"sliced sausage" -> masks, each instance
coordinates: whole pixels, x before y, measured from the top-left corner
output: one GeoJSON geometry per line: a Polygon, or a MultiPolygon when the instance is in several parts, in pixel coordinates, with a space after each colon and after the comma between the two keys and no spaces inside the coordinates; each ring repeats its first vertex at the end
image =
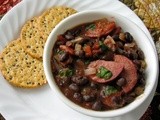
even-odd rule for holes
{"type": "Polygon", "coordinates": [[[88,66],[88,68],[96,68],[98,71],[99,67],[103,66],[104,67],[110,71],[112,72],[112,77],[106,80],[102,78],[100,78],[94,74],[95,75],[89,75],[88,77],[92,80],[99,83],[105,83],[109,82],[113,80],[122,72],[124,65],[123,64],[112,61],[99,60],[91,62],[88,66]]]}
{"type": "Polygon", "coordinates": [[[121,74],[121,78],[122,77],[126,79],[126,83],[122,88],[125,93],[128,93],[129,92],[133,89],[137,82],[137,72],[136,68],[134,64],[131,60],[126,57],[122,55],[115,55],[114,58],[115,61],[121,63],[125,64],[124,65],[124,70],[121,74]]]}
{"type": "Polygon", "coordinates": [[[0,0],[0,5],[2,5],[2,3],[3,3],[10,0],[0,0]]]}
{"type": "Polygon", "coordinates": [[[7,11],[7,7],[5,5],[1,5],[0,8],[0,15],[2,15],[6,13],[7,11]]]}
{"type": "Polygon", "coordinates": [[[116,27],[115,22],[110,22],[106,19],[102,19],[100,20],[94,22],[96,23],[93,23],[93,25],[91,29],[87,29],[86,33],[85,31],[85,36],[90,37],[100,37],[100,36],[109,34],[112,30],[116,27]]]}

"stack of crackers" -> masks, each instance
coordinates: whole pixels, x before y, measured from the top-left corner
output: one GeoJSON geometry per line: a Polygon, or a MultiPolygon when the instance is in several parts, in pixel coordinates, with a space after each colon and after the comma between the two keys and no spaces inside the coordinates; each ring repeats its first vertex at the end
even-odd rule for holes
{"type": "Polygon", "coordinates": [[[69,16],[72,14],[76,13],[76,10],[67,7],[61,6],[56,6],[58,7],[53,7],[47,10],[37,17],[35,17],[27,21],[24,25],[21,30],[20,37],[15,40],[13,40],[5,47],[0,55],[0,68],[3,75],[6,80],[13,85],[18,87],[29,88],[34,88],[46,84],[47,82],[44,72],[43,68],[42,59],[44,46],[48,36],[52,30],[60,21],[69,16]]]}

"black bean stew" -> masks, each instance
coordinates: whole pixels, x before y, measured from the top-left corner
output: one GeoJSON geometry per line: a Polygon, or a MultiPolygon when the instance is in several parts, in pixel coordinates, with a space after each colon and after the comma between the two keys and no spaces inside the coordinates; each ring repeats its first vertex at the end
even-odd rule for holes
{"type": "Polygon", "coordinates": [[[120,27],[116,25],[114,21],[109,21],[105,18],[94,21],[90,23],[84,23],[66,31],[65,33],[58,36],[53,51],[51,59],[52,69],[56,82],[60,89],[66,97],[75,103],[85,108],[94,110],[98,111],[102,111],[120,108],[132,102],[138,96],[143,93],[145,85],[145,79],[144,72],[146,64],[144,58],[144,54],[142,50],[138,47],[132,36],[129,32],[123,32],[120,27]]]}

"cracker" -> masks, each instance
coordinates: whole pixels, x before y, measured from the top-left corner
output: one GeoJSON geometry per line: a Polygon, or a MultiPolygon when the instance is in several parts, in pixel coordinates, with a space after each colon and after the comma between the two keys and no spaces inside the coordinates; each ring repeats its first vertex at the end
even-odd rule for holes
{"type": "Polygon", "coordinates": [[[30,54],[33,57],[38,59],[42,59],[43,53],[44,45],[46,41],[41,35],[38,28],[38,22],[37,24],[38,17],[36,17],[32,18],[33,19],[27,21],[23,27],[21,31],[21,32],[20,36],[23,44],[23,46],[26,52],[30,54]]]}
{"type": "Polygon", "coordinates": [[[0,59],[0,68],[3,75],[6,80],[10,83],[15,86],[26,88],[34,88],[42,85],[46,83],[47,82],[45,77],[43,68],[42,61],[36,60],[38,59],[33,58],[24,51],[22,44],[20,39],[16,39],[18,40],[11,41],[4,49],[1,54],[0,59]]]}
{"type": "Polygon", "coordinates": [[[60,21],[69,16],[77,12],[76,11],[76,10],[73,9],[68,7],[60,6],[56,6],[54,7],[53,7],[44,12],[40,17],[38,21],[39,21],[39,28],[41,32],[42,35],[43,33],[43,38],[46,39],[47,39],[47,38],[52,30],[60,21]]]}

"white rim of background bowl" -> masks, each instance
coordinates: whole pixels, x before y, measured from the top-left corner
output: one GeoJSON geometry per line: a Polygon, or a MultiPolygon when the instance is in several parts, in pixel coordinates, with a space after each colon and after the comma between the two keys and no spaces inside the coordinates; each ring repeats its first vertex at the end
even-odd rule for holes
{"type": "MultiPolygon", "coordinates": [[[[137,101],[137,99],[133,101],[133,102],[128,105],[118,109],[106,111],[95,111],[88,109],[83,108],[80,106],[76,104],[71,101],[62,93],[54,80],[53,74],[52,73],[50,61],[51,57],[52,50],[56,40],[54,41],[52,45],[51,44],[51,40],[49,41],[54,35],[54,33],[59,27],[64,25],[72,19],[77,18],[77,14],[72,15],[63,20],[53,29],[48,38],[44,48],[43,62],[44,70],[49,85],[54,92],[65,104],[69,106],[73,109],[77,111],[90,116],[99,117],[114,117],[122,115],[132,111],[144,102],[153,90],[154,87],[157,86],[158,72],[159,71],[158,64],[158,59],[156,51],[146,35],[137,25],[125,17],[113,12],[112,13],[105,11],[98,10],[98,11],[93,10],[89,10],[87,11],[79,12],[78,15],[78,17],[85,16],[83,15],[90,14],[104,14],[105,17],[109,16],[119,16],[117,17],[123,19],[127,20],[128,23],[133,25],[135,28],[143,33],[147,40],[145,40],[146,44],[148,44],[152,50],[152,53],[155,59],[154,58],[155,66],[155,71],[152,76],[153,76],[153,80],[155,80],[155,82],[154,83],[150,83],[149,88],[151,89],[147,89],[147,94],[143,95],[143,97],[139,98],[138,97],[138,103],[136,102],[135,101],[137,101]]],[[[145,88],[145,90],[144,93],[146,90],[145,88]]]]}

